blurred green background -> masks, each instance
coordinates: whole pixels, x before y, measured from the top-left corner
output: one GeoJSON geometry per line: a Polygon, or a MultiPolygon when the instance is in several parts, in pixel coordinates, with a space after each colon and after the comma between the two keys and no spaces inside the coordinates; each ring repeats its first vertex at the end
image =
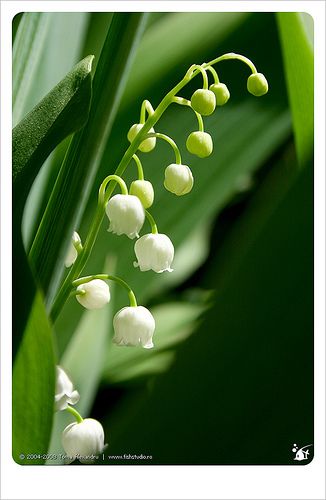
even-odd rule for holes
{"type": "MultiPolygon", "coordinates": [[[[197,125],[191,110],[171,105],[155,129],[172,137],[180,147],[183,162],[191,167],[196,182],[190,195],[178,198],[165,190],[163,184],[165,166],[173,161],[171,150],[162,140],[151,154],[141,154],[145,175],[155,186],[155,203],[151,210],[161,232],[170,235],[176,250],[173,273],[161,275],[134,269],[133,241],[107,233],[106,220],[83,275],[104,272],[120,275],[135,291],[139,303],[151,309],[157,324],[153,351],[117,347],[111,344],[113,314],[127,302],[126,294],[113,286],[110,307],[101,311],[85,311],[71,298],[54,326],[58,360],[71,376],[81,396],[77,408],[83,415],[99,419],[105,428],[109,455],[151,455],[153,460],[105,460],[103,464],[293,464],[292,443],[303,445],[313,443],[313,201],[312,124],[307,113],[312,113],[312,94],[301,96],[296,71],[301,64],[307,79],[300,88],[312,90],[312,20],[308,15],[293,14],[287,19],[273,13],[151,13],[126,79],[122,98],[85,206],[78,231],[84,241],[96,203],[97,189],[102,179],[114,171],[128,144],[126,136],[130,125],[137,122],[142,99],[149,99],[154,107],[184,74],[190,64],[206,62],[226,52],[237,52],[249,57],[268,80],[270,91],[265,97],[255,98],[246,91],[248,68],[238,62],[226,61],[217,67],[220,79],[228,85],[231,95],[230,101],[205,120],[205,130],[213,136],[214,152],[208,159],[200,159],[190,155],[185,148],[186,137],[197,125]],[[294,55],[302,46],[306,55],[296,64],[294,55]]],[[[43,13],[41,39],[28,84],[16,117],[17,122],[80,60],[90,54],[95,54],[94,71],[112,18],[111,13],[43,13]]],[[[34,183],[24,212],[23,231],[25,247],[28,251],[35,235],[69,142],[69,137],[57,147],[45,163],[34,183]]],[[[49,452],[61,452],[60,433],[72,418],[62,412],[55,416],[49,452]]],[[[181,94],[188,98],[201,84],[198,76],[181,94]]],[[[124,177],[129,184],[135,177],[136,170],[132,164],[124,177]]],[[[14,19],[14,36],[18,35],[22,20],[19,16],[14,19]]]]}

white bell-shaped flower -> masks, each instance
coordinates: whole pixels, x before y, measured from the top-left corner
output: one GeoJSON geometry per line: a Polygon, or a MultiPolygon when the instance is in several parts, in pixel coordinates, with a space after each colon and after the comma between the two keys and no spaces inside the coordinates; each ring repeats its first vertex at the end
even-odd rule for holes
{"type": "Polygon", "coordinates": [[[76,232],[74,232],[68,250],[65,260],[64,265],[68,268],[72,266],[76,260],[78,256],[78,253],[76,249],[76,246],[81,244],[81,240],[79,234],[76,232]]]}
{"type": "Polygon", "coordinates": [[[165,178],[164,185],[167,190],[176,195],[179,196],[185,195],[191,191],[194,182],[192,173],[190,169],[187,165],[177,164],[170,164],[165,170],[165,178]]]}
{"type": "Polygon", "coordinates": [[[60,366],[56,366],[56,377],[55,400],[55,410],[58,411],[65,410],[68,406],[68,404],[73,405],[79,401],[80,397],[78,391],[74,389],[73,383],[72,382],[64,370],[60,366]]]}
{"type": "Polygon", "coordinates": [[[134,239],[135,237],[139,237],[139,232],[144,224],[145,216],[145,211],[141,202],[137,196],[131,195],[117,194],[110,199],[106,207],[106,213],[110,221],[110,225],[108,231],[112,232],[118,235],[126,234],[130,239],[134,239]]]}
{"type": "Polygon", "coordinates": [[[87,309],[99,309],[105,306],[110,300],[110,290],[108,284],[104,281],[100,279],[96,279],[80,285],[77,287],[77,291],[81,291],[85,293],[76,296],[76,298],[81,305],[87,309]]]}
{"type": "Polygon", "coordinates": [[[172,272],[171,266],[174,255],[174,247],[169,237],[164,234],[154,234],[150,233],[143,236],[135,243],[134,249],[138,262],[134,262],[134,266],[139,267],[141,271],[145,271],[152,270],[158,273],[161,273],[165,271],[172,272]]]}
{"type": "Polygon", "coordinates": [[[152,315],[148,309],[142,306],[135,307],[125,307],[116,313],[113,320],[114,334],[113,342],[120,346],[135,346],[142,345],[143,347],[148,349],[154,347],[152,339],[155,328],[155,321],[152,315]]]}
{"type": "Polygon", "coordinates": [[[90,464],[94,462],[98,456],[98,455],[102,453],[105,447],[104,440],[104,431],[102,425],[96,419],[88,418],[79,423],[75,422],[68,425],[64,430],[62,434],[62,444],[67,456],[66,463],[70,463],[77,459],[82,463],[86,464],[90,464]]]}

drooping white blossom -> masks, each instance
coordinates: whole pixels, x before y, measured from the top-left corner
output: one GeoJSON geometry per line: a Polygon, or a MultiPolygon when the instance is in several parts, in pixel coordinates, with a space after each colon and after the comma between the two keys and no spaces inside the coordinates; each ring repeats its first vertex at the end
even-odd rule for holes
{"type": "Polygon", "coordinates": [[[126,234],[130,239],[134,239],[135,237],[139,237],[139,232],[144,224],[145,216],[145,211],[141,202],[137,196],[131,195],[117,194],[110,199],[106,207],[106,213],[110,222],[109,231],[119,235],[126,234]]]}
{"type": "Polygon", "coordinates": [[[116,313],[113,320],[114,332],[115,332],[113,340],[114,343],[120,346],[137,346],[142,345],[143,347],[148,349],[154,347],[152,339],[155,328],[155,321],[152,315],[148,309],[142,306],[135,307],[125,307],[116,313]]]}
{"type": "Polygon", "coordinates": [[[65,260],[65,267],[69,268],[73,265],[76,260],[78,256],[78,251],[77,253],[76,246],[82,243],[79,234],[75,231],[73,234],[68,250],[65,260]]]}
{"type": "Polygon", "coordinates": [[[98,456],[98,455],[102,453],[105,447],[104,440],[104,431],[102,425],[96,419],[88,418],[79,423],[75,422],[68,425],[62,433],[62,444],[67,456],[65,462],[70,463],[76,459],[77,459],[84,464],[90,464],[94,462],[98,456]]]}
{"type": "Polygon", "coordinates": [[[165,271],[172,272],[171,265],[174,255],[174,247],[170,239],[167,235],[158,233],[159,234],[154,234],[150,233],[143,236],[138,240],[136,242],[134,248],[138,261],[134,262],[134,266],[139,267],[141,271],[145,271],[152,270],[158,273],[161,273],[165,271]]]}
{"type": "Polygon", "coordinates": [[[85,293],[76,296],[77,301],[84,307],[88,309],[100,309],[106,305],[110,300],[110,290],[108,284],[104,281],[100,279],[95,279],[88,282],[77,286],[77,291],[83,292],[85,293]]]}
{"type": "Polygon", "coordinates": [[[73,383],[72,382],[66,373],[63,368],[58,365],[56,367],[56,377],[55,400],[55,410],[60,411],[65,409],[70,405],[74,405],[79,401],[80,397],[78,391],[74,389],[73,383]]]}

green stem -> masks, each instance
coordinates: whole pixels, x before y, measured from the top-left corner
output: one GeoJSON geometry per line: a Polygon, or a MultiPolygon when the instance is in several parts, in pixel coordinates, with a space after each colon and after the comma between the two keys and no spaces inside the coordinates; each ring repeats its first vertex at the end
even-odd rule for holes
{"type": "Polygon", "coordinates": [[[204,126],[202,116],[192,108],[191,103],[191,101],[181,97],[177,96],[175,98],[174,96],[173,102],[177,104],[189,107],[195,114],[197,118],[199,131],[203,132],[204,130],[204,126]]]}
{"type": "Polygon", "coordinates": [[[194,65],[193,67],[193,71],[198,70],[197,75],[200,71],[202,73],[203,79],[203,89],[208,89],[208,77],[206,72],[203,66],[198,65],[194,65]]]}
{"type": "Polygon", "coordinates": [[[152,235],[153,234],[158,234],[158,229],[155,221],[152,215],[146,210],[145,209],[145,214],[151,226],[152,235]]]}
{"type": "Polygon", "coordinates": [[[138,180],[144,180],[144,175],[142,166],[141,162],[139,158],[135,153],[132,157],[134,160],[136,164],[138,173],[138,180]]]}
{"type": "Polygon", "coordinates": [[[146,110],[148,114],[150,117],[154,112],[154,110],[149,100],[144,100],[141,107],[140,116],[140,124],[144,124],[145,123],[146,115],[146,110]]]}
{"type": "Polygon", "coordinates": [[[104,274],[95,274],[97,275],[92,275],[84,277],[77,279],[72,282],[72,286],[77,287],[82,284],[84,284],[96,279],[109,280],[114,281],[127,290],[129,298],[130,306],[133,307],[137,307],[137,301],[135,295],[133,291],[125,281],[118,277],[112,275],[104,274]]]}
{"type": "Polygon", "coordinates": [[[128,190],[126,185],[123,179],[117,175],[108,175],[103,181],[99,189],[99,196],[98,198],[99,204],[105,204],[107,200],[106,199],[105,192],[107,184],[111,181],[114,181],[120,185],[121,191],[122,194],[126,195],[128,194],[128,190]]]}
{"type": "Polygon", "coordinates": [[[82,252],[83,248],[82,244],[79,242],[77,243],[73,243],[73,245],[76,250],[78,254],[82,252]]]}
{"type": "Polygon", "coordinates": [[[148,133],[147,135],[148,139],[150,137],[154,137],[162,139],[169,143],[169,145],[173,148],[175,155],[176,162],[177,164],[181,164],[181,155],[179,150],[175,142],[168,136],[164,134],[160,133],[148,133]]]}
{"type": "Polygon", "coordinates": [[[208,66],[206,69],[211,72],[211,75],[212,73],[214,79],[214,83],[217,84],[219,83],[219,79],[218,75],[216,71],[212,66],[208,66]]]}
{"type": "Polygon", "coordinates": [[[65,410],[72,414],[75,418],[78,424],[83,422],[83,419],[79,413],[76,409],[70,406],[68,406],[65,410]]]}
{"type": "Polygon", "coordinates": [[[73,290],[70,292],[70,296],[72,296],[85,295],[86,293],[86,291],[84,290],[73,290]]]}
{"type": "Polygon", "coordinates": [[[255,66],[250,59],[246,57],[236,53],[227,53],[213,60],[208,63],[205,63],[203,67],[208,68],[208,66],[212,66],[217,63],[226,60],[239,60],[243,62],[251,68],[252,73],[257,73],[257,70],[255,66]]]}

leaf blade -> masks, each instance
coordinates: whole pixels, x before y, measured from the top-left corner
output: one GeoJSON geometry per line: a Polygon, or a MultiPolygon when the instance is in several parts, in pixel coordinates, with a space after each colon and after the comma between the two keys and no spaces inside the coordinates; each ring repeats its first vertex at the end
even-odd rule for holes
{"type": "Polygon", "coordinates": [[[90,192],[91,186],[99,164],[107,137],[110,132],[117,110],[129,68],[144,28],[145,18],[143,14],[133,14],[119,13],[114,15],[101,55],[94,78],[94,96],[87,125],[83,130],[74,136],[68,151],[31,250],[30,256],[46,294],[47,304],[51,303],[59,284],[63,271],[63,264],[66,249],[73,231],[79,224],[83,209],[90,192]]]}
{"type": "Polygon", "coordinates": [[[303,25],[302,19],[298,13],[288,12],[279,12],[277,18],[283,52],[284,64],[294,129],[296,149],[300,165],[303,166],[312,158],[312,154],[314,118],[314,95],[313,91],[314,81],[314,73],[313,50],[303,25]]]}
{"type": "Polygon", "coordinates": [[[90,75],[93,56],[87,56],[70,71],[18,125],[13,130],[13,179],[15,191],[19,190],[19,198],[25,200],[30,187],[45,159],[54,148],[58,144],[66,137],[83,126],[87,120],[91,93],[91,79],[90,75]]]}
{"type": "Polygon", "coordinates": [[[46,461],[41,457],[31,461],[26,458],[30,454],[42,455],[47,453],[51,431],[54,407],[55,363],[52,333],[41,296],[39,291],[32,306],[32,310],[13,368],[13,399],[12,403],[13,419],[13,459],[20,464],[41,464],[46,461]]]}
{"type": "Polygon", "coordinates": [[[23,14],[18,26],[13,45],[13,123],[17,124],[22,117],[25,109],[28,96],[43,50],[44,41],[47,34],[52,14],[44,12],[28,12],[23,14]]]}

